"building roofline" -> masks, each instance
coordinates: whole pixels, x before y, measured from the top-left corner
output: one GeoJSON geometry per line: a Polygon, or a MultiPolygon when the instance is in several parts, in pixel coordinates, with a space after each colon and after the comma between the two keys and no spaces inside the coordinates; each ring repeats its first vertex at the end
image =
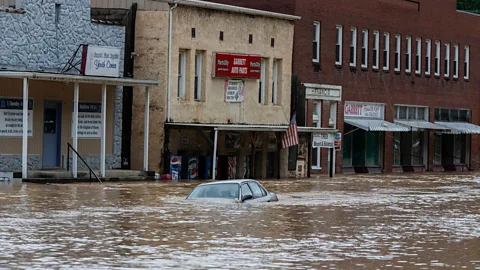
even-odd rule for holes
{"type": "Polygon", "coordinates": [[[238,13],[258,16],[269,17],[279,19],[292,21],[296,21],[301,19],[301,17],[292,15],[285,14],[266,11],[235,6],[217,3],[198,0],[177,0],[173,1],[168,1],[172,4],[177,4],[187,6],[202,8],[238,13]]]}

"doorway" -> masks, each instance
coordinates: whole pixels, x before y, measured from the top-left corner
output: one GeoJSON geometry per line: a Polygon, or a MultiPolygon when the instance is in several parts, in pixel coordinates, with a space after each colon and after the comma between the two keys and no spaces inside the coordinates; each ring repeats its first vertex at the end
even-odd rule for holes
{"type": "Polygon", "coordinates": [[[51,168],[60,167],[61,143],[61,127],[62,105],[62,101],[56,101],[46,100],[44,104],[43,142],[43,168],[51,168]]]}

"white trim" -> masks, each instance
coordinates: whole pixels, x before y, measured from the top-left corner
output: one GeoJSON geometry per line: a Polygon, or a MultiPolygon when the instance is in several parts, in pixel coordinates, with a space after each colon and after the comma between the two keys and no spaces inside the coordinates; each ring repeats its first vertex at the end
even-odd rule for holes
{"type": "Polygon", "coordinates": [[[422,40],[421,38],[417,38],[416,41],[416,57],[415,61],[418,68],[416,68],[415,73],[418,75],[420,75],[422,71],[422,40]]]}
{"type": "Polygon", "coordinates": [[[272,104],[274,105],[278,105],[278,61],[279,61],[278,59],[274,59],[273,62],[273,72],[272,97],[272,104]]]}
{"type": "Polygon", "coordinates": [[[202,101],[202,80],[203,72],[202,68],[203,58],[203,52],[199,51],[195,53],[195,77],[197,78],[196,85],[194,86],[194,100],[197,101],[202,101]],[[195,94],[199,97],[195,99],[195,94]],[[198,90],[198,93],[195,93],[196,91],[195,90],[198,90]]]}
{"type": "Polygon", "coordinates": [[[444,77],[450,77],[450,45],[451,44],[447,43],[445,45],[445,68],[444,77]]]}
{"type": "Polygon", "coordinates": [[[395,37],[395,53],[396,63],[398,63],[398,65],[396,66],[394,66],[394,71],[399,72],[400,72],[401,68],[401,35],[398,35],[398,33],[395,37]]]}
{"type": "MultiPolygon", "coordinates": [[[[74,100],[73,104],[74,108],[73,117],[73,137],[72,139],[73,147],[77,152],[78,150],[78,129],[79,99],[79,84],[77,81],[74,85],[74,100]]],[[[72,161],[72,175],[75,180],[78,176],[78,156],[74,153],[73,152],[72,161]]],[[[67,162],[71,162],[68,159],[67,162]]]]}
{"type": "Polygon", "coordinates": [[[149,123],[150,103],[150,91],[149,87],[145,87],[145,96],[144,117],[144,171],[149,171],[149,162],[148,164],[149,158],[149,123]]]}
{"type": "Polygon", "coordinates": [[[320,36],[321,26],[320,22],[316,21],[313,22],[314,30],[314,34],[315,36],[313,42],[316,42],[316,49],[315,47],[317,54],[317,58],[313,58],[312,56],[312,61],[316,63],[319,63],[320,61],[320,44],[321,40],[320,36]]]}
{"type": "Polygon", "coordinates": [[[178,61],[177,74],[177,98],[181,99],[185,99],[186,75],[186,52],[184,51],[179,51],[178,57],[179,57],[178,61]]]}
{"type": "Polygon", "coordinates": [[[368,68],[368,46],[369,34],[369,30],[367,29],[363,29],[362,32],[362,52],[361,61],[362,59],[361,67],[364,68],[368,68]],[[362,62],[365,61],[365,63],[362,62]]]}
{"type": "Polygon", "coordinates": [[[379,68],[379,31],[376,31],[376,29],[373,33],[374,40],[373,41],[373,56],[376,57],[376,61],[372,61],[372,68],[378,70],[379,68]]]}
{"type": "Polygon", "coordinates": [[[458,79],[459,75],[459,46],[458,44],[454,44],[454,63],[453,78],[458,79]]]}
{"type": "Polygon", "coordinates": [[[464,73],[464,79],[467,80],[469,79],[470,71],[470,66],[469,62],[470,56],[470,48],[467,44],[464,48],[465,48],[464,64],[465,68],[464,73]]]}
{"type": "Polygon", "coordinates": [[[100,160],[100,173],[101,177],[105,178],[106,176],[106,123],[107,115],[106,111],[107,103],[106,97],[107,99],[107,87],[104,83],[104,85],[102,85],[102,95],[101,116],[101,139],[100,160]]]}
{"type": "Polygon", "coordinates": [[[351,53],[349,51],[350,61],[350,67],[356,67],[357,63],[357,28],[353,27],[350,30],[350,38],[351,38],[350,42],[350,46],[349,47],[351,51],[353,47],[353,59],[351,53]],[[353,63],[352,61],[353,60],[353,63]]]}
{"type": "Polygon", "coordinates": [[[218,136],[218,130],[215,129],[214,134],[214,144],[213,157],[212,166],[213,164],[212,176],[212,180],[216,180],[217,164],[217,154],[218,136]]]}
{"type": "MultiPolygon", "coordinates": [[[[320,101],[318,102],[313,102],[313,112],[314,112],[318,115],[317,119],[313,118],[314,114],[312,112],[312,121],[317,122],[316,128],[317,126],[317,128],[321,127],[322,115],[321,116],[322,108],[322,102],[320,101]],[[315,104],[317,105],[316,112],[315,111],[315,104]]],[[[317,148],[317,166],[311,166],[312,169],[316,170],[320,170],[321,168],[321,162],[320,164],[321,158],[321,152],[319,148],[317,148]]],[[[312,151],[314,151],[313,148],[312,146],[312,151]]]]}
{"type": "Polygon", "coordinates": [[[434,69],[434,75],[436,76],[440,76],[440,65],[441,67],[440,58],[440,41],[435,41],[435,57],[434,64],[435,62],[434,69]]]}
{"type": "Polygon", "coordinates": [[[432,51],[431,41],[432,40],[428,39],[426,41],[426,60],[425,58],[426,64],[425,62],[426,66],[425,75],[430,75],[431,73],[431,49],[432,51]]]}
{"type": "Polygon", "coordinates": [[[386,52],[386,59],[384,55],[384,58],[383,61],[384,61],[383,68],[385,71],[389,70],[390,51],[390,35],[387,31],[385,34],[384,32],[384,49],[383,51],[385,55],[386,52]]]}
{"type": "Polygon", "coordinates": [[[339,47],[339,52],[338,59],[336,58],[337,56],[335,55],[335,64],[338,65],[342,65],[343,44],[343,26],[341,25],[337,25],[336,28],[336,47],[339,47]]]}
{"type": "Polygon", "coordinates": [[[406,62],[407,60],[405,71],[407,73],[411,73],[412,65],[412,37],[410,36],[406,36],[406,62]]]}
{"type": "Polygon", "coordinates": [[[22,122],[23,126],[22,141],[22,178],[25,179],[28,177],[28,98],[29,86],[29,82],[27,78],[23,78],[23,113],[22,122]]]}

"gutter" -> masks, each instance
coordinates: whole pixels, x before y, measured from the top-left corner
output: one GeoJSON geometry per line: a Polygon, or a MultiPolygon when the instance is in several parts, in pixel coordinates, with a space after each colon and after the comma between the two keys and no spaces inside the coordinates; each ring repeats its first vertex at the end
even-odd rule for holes
{"type": "Polygon", "coordinates": [[[174,2],[174,6],[170,8],[169,9],[169,22],[168,53],[168,85],[167,96],[168,94],[167,101],[167,123],[171,121],[171,80],[172,60],[172,38],[173,18],[172,20],[173,9],[177,8],[179,2],[175,1],[174,2]]]}

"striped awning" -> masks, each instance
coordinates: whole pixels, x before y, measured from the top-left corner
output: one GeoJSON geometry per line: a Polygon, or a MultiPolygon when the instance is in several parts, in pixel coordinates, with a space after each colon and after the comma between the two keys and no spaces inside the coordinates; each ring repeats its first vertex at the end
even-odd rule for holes
{"type": "Polygon", "coordinates": [[[475,125],[470,123],[460,122],[435,122],[435,124],[438,124],[446,127],[451,130],[443,132],[439,132],[441,133],[450,134],[480,134],[480,126],[475,125]]]}
{"type": "Polygon", "coordinates": [[[447,131],[451,130],[448,127],[426,121],[408,120],[396,120],[395,123],[406,126],[412,128],[412,131],[423,130],[433,130],[443,131],[447,131]]]}
{"type": "Polygon", "coordinates": [[[376,131],[383,132],[381,131],[390,132],[407,132],[411,131],[411,128],[397,124],[382,120],[376,119],[362,119],[350,118],[346,118],[345,117],[344,122],[356,127],[357,127],[366,131],[376,131]]]}

